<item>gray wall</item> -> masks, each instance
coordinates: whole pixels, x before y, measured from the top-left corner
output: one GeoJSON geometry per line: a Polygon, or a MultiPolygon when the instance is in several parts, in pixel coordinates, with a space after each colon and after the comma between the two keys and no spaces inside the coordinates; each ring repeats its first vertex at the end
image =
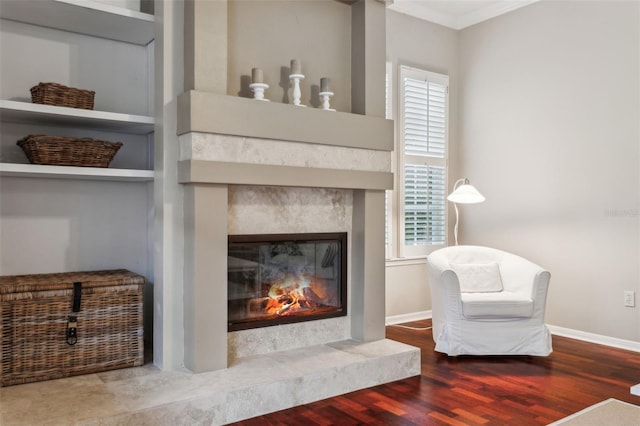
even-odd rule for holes
{"type": "MultiPolygon", "coordinates": [[[[450,131],[449,135],[450,147],[449,158],[453,160],[457,157],[457,123],[459,75],[458,68],[458,31],[392,11],[387,10],[387,60],[392,62],[393,90],[397,94],[398,82],[397,80],[399,65],[405,65],[443,74],[449,75],[451,88],[450,97],[450,131]]],[[[426,264],[424,260],[418,261],[395,260],[387,263],[386,276],[386,316],[392,316],[422,312],[431,309],[430,293],[426,278],[426,264]]],[[[450,179],[457,178],[455,162],[451,160],[450,179]]],[[[394,118],[397,120],[397,105],[393,104],[394,118]]],[[[397,231],[397,225],[394,221],[393,229],[397,231]]]]}
{"type": "Polygon", "coordinates": [[[548,301],[547,322],[554,325],[623,339],[640,340],[640,308],[623,307],[623,290],[640,291],[639,267],[640,137],[639,2],[556,2],[544,1],[460,31],[460,67],[461,73],[459,167],[488,199],[485,203],[469,207],[464,213],[461,234],[463,242],[499,247],[528,257],[549,270],[552,276],[548,301]]]}
{"type": "Polygon", "coordinates": [[[228,95],[253,97],[249,87],[252,67],[263,69],[265,82],[270,86],[265,93],[265,97],[273,102],[292,103],[292,92],[288,77],[291,59],[300,59],[305,79],[301,82],[302,104],[308,106],[317,106],[319,101],[317,94],[322,76],[331,78],[330,88],[335,94],[331,101],[331,106],[339,111],[351,112],[351,6],[336,1],[316,0],[288,1],[282,0],[270,1],[228,0],[228,95]]]}

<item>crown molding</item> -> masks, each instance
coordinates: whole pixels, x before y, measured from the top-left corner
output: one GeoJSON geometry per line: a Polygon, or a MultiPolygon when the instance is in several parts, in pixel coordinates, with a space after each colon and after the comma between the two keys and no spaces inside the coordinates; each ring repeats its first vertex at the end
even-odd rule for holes
{"type": "Polygon", "coordinates": [[[428,1],[404,0],[396,0],[387,7],[395,11],[457,30],[460,30],[470,26],[493,18],[539,1],[540,0],[501,0],[471,12],[462,14],[447,13],[428,6],[428,1]]]}
{"type": "Polygon", "coordinates": [[[457,18],[458,29],[462,29],[507,13],[529,5],[537,2],[540,0],[503,0],[487,7],[478,10],[461,16],[457,18]]]}

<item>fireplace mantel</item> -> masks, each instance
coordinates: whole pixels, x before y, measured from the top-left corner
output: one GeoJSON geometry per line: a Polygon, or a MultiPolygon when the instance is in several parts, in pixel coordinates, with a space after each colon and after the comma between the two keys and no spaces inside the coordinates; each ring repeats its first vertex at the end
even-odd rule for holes
{"type": "Polygon", "coordinates": [[[373,189],[384,190],[393,188],[393,174],[389,172],[360,171],[323,168],[314,168],[223,162],[196,160],[184,160],[178,163],[178,181],[183,184],[208,183],[243,185],[288,186],[319,188],[360,189],[373,189]]]}
{"type": "Polygon", "coordinates": [[[178,168],[178,181],[183,184],[225,184],[380,190],[393,189],[393,175],[390,169],[390,153],[393,149],[393,121],[382,118],[314,109],[198,91],[190,91],[182,94],[179,99],[178,132],[180,136],[181,153],[178,168]],[[248,144],[253,154],[252,158],[241,152],[234,155],[228,153],[246,148],[248,144]],[[299,157],[297,162],[291,159],[295,154],[299,157]],[[279,152],[273,161],[273,151],[279,152]],[[263,159],[272,156],[271,162],[263,159]],[[239,149],[237,144],[246,144],[239,149]]]}
{"type": "Polygon", "coordinates": [[[393,121],[379,117],[334,111],[326,111],[309,107],[305,108],[281,103],[259,101],[247,98],[218,94],[210,92],[191,90],[178,96],[178,135],[194,132],[210,133],[291,141],[385,151],[393,151],[393,121]]]}

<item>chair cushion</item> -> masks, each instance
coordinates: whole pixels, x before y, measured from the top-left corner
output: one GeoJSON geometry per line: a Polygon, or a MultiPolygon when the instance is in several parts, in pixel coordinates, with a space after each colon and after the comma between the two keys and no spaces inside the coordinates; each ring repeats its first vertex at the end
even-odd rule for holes
{"type": "Polygon", "coordinates": [[[526,318],[531,317],[533,313],[534,303],[531,298],[521,294],[507,291],[502,292],[484,293],[465,293],[461,294],[463,316],[467,318],[484,318],[488,319],[495,318],[526,318]]]}
{"type": "Polygon", "coordinates": [[[451,263],[450,267],[455,272],[458,277],[461,292],[499,292],[503,290],[503,286],[500,273],[499,266],[495,261],[488,263],[477,263],[459,264],[451,263]]]}

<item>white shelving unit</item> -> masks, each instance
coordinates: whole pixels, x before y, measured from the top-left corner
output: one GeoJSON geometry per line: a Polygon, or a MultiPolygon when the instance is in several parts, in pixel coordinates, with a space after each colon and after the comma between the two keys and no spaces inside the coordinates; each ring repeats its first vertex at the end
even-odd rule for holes
{"type": "Polygon", "coordinates": [[[154,16],[149,14],[134,11],[88,0],[1,0],[0,5],[0,17],[11,20],[51,28],[109,39],[142,45],[146,45],[154,39],[154,16]]]}
{"type": "Polygon", "coordinates": [[[8,163],[0,163],[0,177],[19,177],[42,178],[58,178],[71,179],[94,180],[121,181],[137,182],[152,181],[154,177],[154,172],[150,170],[118,169],[106,168],[82,167],[40,165],[8,163]]]}
{"type": "Polygon", "coordinates": [[[36,104],[25,102],[6,100],[0,100],[0,116],[3,122],[12,122],[39,125],[45,124],[50,125],[61,125],[135,134],[148,134],[154,131],[154,118],[152,117],[118,113],[36,104]]]}
{"type": "Polygon", "coordinates": [[[2,151],[0,170],[2,206],[0,210],[3,232],[0,242],[0,267],[4,274],[22,274],[101,269],[126,268],[146,276],[153,283],[153,185],[155,173],[153,167],[153,67],[154,16],[89,0],[0,0],[0,7],[3,68],[0,105],[0,147],[2,151]],[[27,164],[15,142],[25,135],[37,133],[123,141],[123,145],[109,168],[77,167],[27,164]],[[96,111],[29,103],[29,86],[48,81],[96,91],[96,111]],[[31,253],[37,261],[26,261],[17,253],[31,253]]]}
{"type": "MultiPolygon", "coordinates": [[[[24,102],[5,100],[0,100],[0,116],[2,122],[27,124],[34,125],[49,125],[64,126],[142,135],[146,135],[152,133],[154,129],[154,117],[90,110],[35,104],[24,102]]],[[[142,170],[99,168],[54,166],[49,166],[26,164],[0,163],[0,177],[9,177],[53,178],[128,181],[153,181],[153,170],[142,170]]]]}
{"type": "MultiPolygon", "coordinates": [[[[89,0],[41,0],[35,1],[13,0],[3,0],[0,4],[0,18],[39,26],[146,46],[154,39],[154,16],[89,0]]],[[[0,100],[0,120],[4,123],[18,123],[39,126],[46,125],[61,126],[139,135],[148,135],[154,132],[154,117],[44,105],[12,100],[0,100]]],[[[30,177],[130,181],[153,181],[153,171],[145,170],[103,169],[0,163],[0,177],[30,177]]]]}

